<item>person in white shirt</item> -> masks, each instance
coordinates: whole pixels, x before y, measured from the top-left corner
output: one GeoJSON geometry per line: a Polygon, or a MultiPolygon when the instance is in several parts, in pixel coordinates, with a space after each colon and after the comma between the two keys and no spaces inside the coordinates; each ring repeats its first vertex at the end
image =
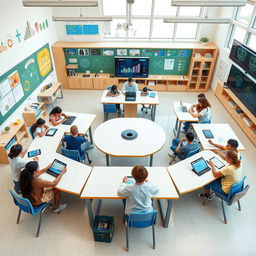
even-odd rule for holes
{"type": "Polygon", "coordinates": [[[36,123],[32,125],[31,130],[32,134],[33,132],[34,138],[38,135],[38,136],[43,137],[45,135],[49,128],[45,123],[45,120],[41,118],[39,118],[36,122],[36,123]]]}
{"type": "MultiPolygon", "coordinates": [[[[26,151],[21,151],[23,150],[22,145],[18,144],[12,146],[8,155],[8,158],[11,169],[12,176],[14,184],[14,189],[17,194],[20,194],[20,186],[19,182],[21,171],[25,166],[28,161],[29,163],[29,160],[24,160],[23,157],[25,155],[26,151]]],[[[34,157],[33,159],[37,161],[38,161],[38,157],[34,157]]]]}
{"type": "Polygon", "coordinates": [[[147,170],[144,166],[140,165],[135,165],[137,166],[134,166],[131,173],[136,182],[133,184],[127,184],[128,178],[127,180],[127,176],[123,178],[123,181],[118,190],[118,195],[127,197],[127,200],[125,210],[125,214],[129,214],[131,212],[149,211],[153,210],[152,201],[151,199],[153,195],[157,194],[159,192],[159,188],[154,184],[153,183],[148,181],[147,179],[148,175],[148,171],[147,170]]]}
{"type": "Polygon", "coordinates": [[[124,84],[122,90],[121,90],[123,94],[126,92],[136,92],[138,91],[138,87],[137,83],[135,83],[132,77],[129,77],[127,81],[124,84]]]}

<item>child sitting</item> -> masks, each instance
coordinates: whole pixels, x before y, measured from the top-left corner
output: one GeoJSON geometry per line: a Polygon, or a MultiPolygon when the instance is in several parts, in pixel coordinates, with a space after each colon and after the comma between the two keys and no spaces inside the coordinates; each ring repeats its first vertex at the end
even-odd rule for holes
{"type": "Polygon", "coordinates": [[[123,177],[123,181],[118,190],[118,195],[127,197],[127,201],[125,209],[125,214],[129,214],[129,212],[149,211],[153,210],[152,202],[151,200],[152,196],[159,192],[159,188],[155,185],[147,180],[148,175],[148,171],[147,170],[144,166],[140,165],[135,165],[137,166],[134,166],[131,173],[133,178],[136,180],[135,184],[127,184],[127,176],[123,177]]]}
{"type": "Polygon", "coordinates": [[[49,127],[45,124],[45,120],[41,118],[39,118],[36,122],[36,123],[32,125],[31,130],[31,131],[33,134],[34,138],[38,135],[39,137],[43,137],[46,133],[47,132],[49,127]]]}

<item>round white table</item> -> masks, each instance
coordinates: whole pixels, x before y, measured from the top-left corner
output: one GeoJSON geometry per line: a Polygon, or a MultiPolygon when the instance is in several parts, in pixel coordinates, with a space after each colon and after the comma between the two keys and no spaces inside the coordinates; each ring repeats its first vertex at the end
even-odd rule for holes
{"type": "Polygon", "coordinates": [[[94,133],[94,143],[98,149],[102,152],[106,154],[106,162],[109,167],[109,156],[122,157],[141,157],[150,156],[150,167],[153,163],[153,154],[157,152],[164,146],[166,139],[165,132],[161,126],[154,122],[143,118],[117,118],[105,122],[100,125],[96,129],[94,133]],[[138,134],[137,138],[133,140],[127,140],[122,138],[121,133],[128,129],[135,130],[138,134]]]}

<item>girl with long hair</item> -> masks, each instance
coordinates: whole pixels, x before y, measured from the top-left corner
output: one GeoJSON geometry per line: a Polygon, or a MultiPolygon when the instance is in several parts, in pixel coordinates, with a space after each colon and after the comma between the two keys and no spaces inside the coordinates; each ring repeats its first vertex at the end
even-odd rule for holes
{"type": "Polygon", "coordinates": [[[61,108],[57,106],[55,107],[51,110],[51,111],[49,115],[49,121],[53,124],[51,125],[56,126],[64,122],[68,117],[69,116],[63,113],[61,108]]]}
{"type": "Polygon", "coordinates": [[[49,127],[45,124],[45,120],[41,118],[39,118],[36,122],[36,123],[32,125],[31,130],[31,131],[34,135],[35,138],[38,134],[39,137],[43,137],[46,133],[47,132],[49,127]]]}

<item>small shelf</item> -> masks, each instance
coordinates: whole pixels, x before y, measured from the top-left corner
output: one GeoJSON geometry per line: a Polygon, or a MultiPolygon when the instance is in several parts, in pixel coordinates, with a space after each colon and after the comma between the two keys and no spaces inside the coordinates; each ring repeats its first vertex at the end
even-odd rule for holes
{"type": "Polygon", "coordinates": [[[46,119],[46,109],[44,103],[40,102],[35,102],[37,103],[32,103],[32,104],[26,107],[22,114],[25,122],[26,126],[29,126],[28,127],[34,124],[38,118],[41,118],[46,119]],[[36,106],[38,107],[35,107],[36,106]]]}

